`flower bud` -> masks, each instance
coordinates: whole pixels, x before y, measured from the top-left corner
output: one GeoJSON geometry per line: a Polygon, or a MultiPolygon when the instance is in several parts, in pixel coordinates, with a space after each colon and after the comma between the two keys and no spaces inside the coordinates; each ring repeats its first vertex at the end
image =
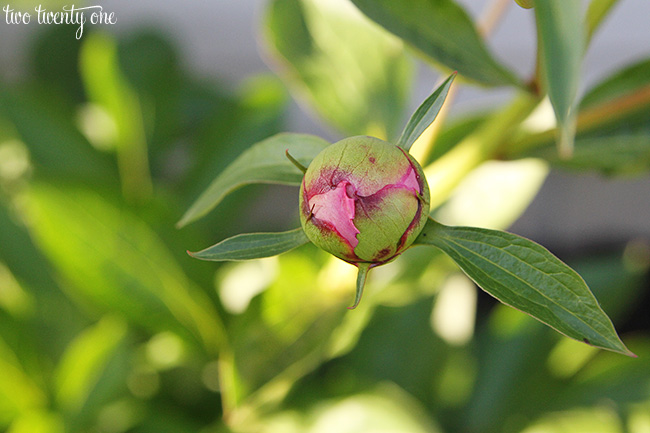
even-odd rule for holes
{"type": "Polygon", "coordinates": [[[316,156],[306,171],[300,190],[300,214],[302,226],[308,238],[319,247],[350,263],[370,263],[374,266],[389,262],[411,245],[422,229],[427,219],[429,211],[429,189],[420,165],[402,148],[373,137],[359,136],[347,138],[329,146],[316,156]]]}

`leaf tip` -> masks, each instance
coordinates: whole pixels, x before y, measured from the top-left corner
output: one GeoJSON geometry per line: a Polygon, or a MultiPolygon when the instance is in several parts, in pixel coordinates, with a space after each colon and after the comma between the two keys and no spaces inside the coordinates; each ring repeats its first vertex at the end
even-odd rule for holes
{"type": "Polygon", "coordinates": [[[293,165],[297,168],[304,174],[306,173],[307,169],[306,167],[305,167],[289,153],[288,147],[285,151],[285,155],[293,165]]]}

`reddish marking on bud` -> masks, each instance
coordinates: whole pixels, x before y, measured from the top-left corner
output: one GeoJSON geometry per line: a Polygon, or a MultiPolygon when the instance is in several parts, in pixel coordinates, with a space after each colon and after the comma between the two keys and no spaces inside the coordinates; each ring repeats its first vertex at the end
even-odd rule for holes
{"type": "Polygon", "coordinates": [[[377,161],[376,160],[375,158],[371,156],[370,158],[369,156],[369,162],[373,164],[377,161]]]}
{"type": "Polygon", "coordinates": [[[374,259],[374,261],[380,262],[384,259],[385,259],[388,254],[390,254],[391,250],[390,248],[385,248],[380,251],[379,251],[374,259]]]}

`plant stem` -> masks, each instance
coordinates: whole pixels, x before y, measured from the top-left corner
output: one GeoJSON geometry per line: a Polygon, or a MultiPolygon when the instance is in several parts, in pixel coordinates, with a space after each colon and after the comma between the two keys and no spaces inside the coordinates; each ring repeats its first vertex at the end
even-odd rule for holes
{"type": "MultiPolygon", "coordinates": [[[[458,83],[450,88],[444,104],[435,120],[423,133],[414,144],[409,152],[416,160],[423,164],[427,161],[433,149],[436,140],[447,118],[456,96],[459,88],[458,83]]],[[[501,20],[512,0],[493,0],[485,9],[477,21],[477,31],[484,39],[490,36],[501,20]]]]}
{"type": "MultiPolygon", "coordinates": [[[[603,127],[611,124],[615,124],[623,118],[635,112],[643,110],[650,106],[650,86],[645,86],[631,93],[596,106],[585,109],[578,113],[576,129],[577,133],[583,133],[594,129],[603,127]]],[[[552,129],[543,132],[527,136],[509,145],[506,151],[506,157],[509,159],[514,159],[535,148],[541,147],[554,140],[556,133],[556,129],[552,129]]]]}
{"type": "Polygon", "coordinates": [[[488,119],[476,131],[465,138],[452,149],[444,155],[424,169],[431,190],[431,209],[434,209],[445,201],[451,192],[467,174],[483,162],[494,157],[501,150],[501,146],[510,139],[516,128],[532,111],[538,105],[540,98],[522,92],[510,105],[495,113],[488,119]]]}

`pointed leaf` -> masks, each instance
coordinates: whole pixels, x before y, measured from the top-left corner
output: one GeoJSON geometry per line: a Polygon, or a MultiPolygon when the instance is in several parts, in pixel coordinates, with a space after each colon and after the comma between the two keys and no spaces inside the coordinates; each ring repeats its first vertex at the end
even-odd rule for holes
{"type": "Polygon", "coordinates": [[[509,71],[492,57],[479,35],[467,13],[452,0],[404,0],[400,1],[390,0],[352,0],[355,5],[369,17],[428,56],[466,77],[485,85],[495,86],[506,85],[519,85],[518,79],[509,71]]]}
{"type": "Polygon", "coordinates": [[[312,159],[322,150],[330,144],[323,139],[311,135],[282,133],[269,138],[254,145],[243,153],[218,176],[193,204],[178,223],[178,227],[182,227],[206,214],[220,203],[227,194],[246,184],[261,183],[267,183],[299,185],[304,175],[284,156],[287,150],[297,160],[307,167],[312,159]]]}
{"type": "Polygon", "coordinates": [[[255,259],[274,256],[288,251],[309,242],[302,228],[298,228],[290,231],[275,233],[259,233],[243,234],[231,237],[197,253],[187,252],[193,257],[204,260],[215,261],[223,261],[246,260],[255,259]]]}
{"type": "Polygon", "coordinates": [[[585,37],[583,29],[582,4],[576,1],[554,0],[546,0],[535,3],[536,18],[539,38],[542,51],[542,65],[548,94],[553,107],[558,124],[558,144],[560,154],[564,157],[569,157],[572,153],[575,130],[575,102],[580,76],[580,71],[585,43],[585,37]]]}
{"type": "Polygon", "coordinates": [[[369,134],[384,139],[392,139],[399,131],[409,94],[409,89],[412,73],[412,63],[405,52],[401,41],[376,26],[346,0],[275,0],[270,2],[266,23],[266,37],[275,57],[281,60],[284,67],[280,70],[294,93],[311,104],[319,114],[341,131],[349,135],[369,134]]]}
{"type": "Polygon", "coordinates": [[[418,108],[412,116],[403,131],[397,143],[397,145],[409,152],[412,145],[435,119],[443,105],[456,73],[454,73],[447,78],[418,108]]]}
{"type": "Polygon", "coordinates": [[[603,20],[607,17],[613,7],[617,4],[619,0],[592,0],[588,7],[586,16],[587,32],[587,38],[590,39],[601,24],[603,20]]]}
{"type": "Polygon", "coordinates": [[[520,310],[555,329],[566,336],[591,345],[630,356],[634,356],[619,339],[613,326],[582,278],[578,274],[543,247],[527,239],[505,232],[468,227],[451,227],[442,225],[430,219],[415,243],[434,245],[450,256],[466,274],[484,290],[505,304],[520,310]]]}

